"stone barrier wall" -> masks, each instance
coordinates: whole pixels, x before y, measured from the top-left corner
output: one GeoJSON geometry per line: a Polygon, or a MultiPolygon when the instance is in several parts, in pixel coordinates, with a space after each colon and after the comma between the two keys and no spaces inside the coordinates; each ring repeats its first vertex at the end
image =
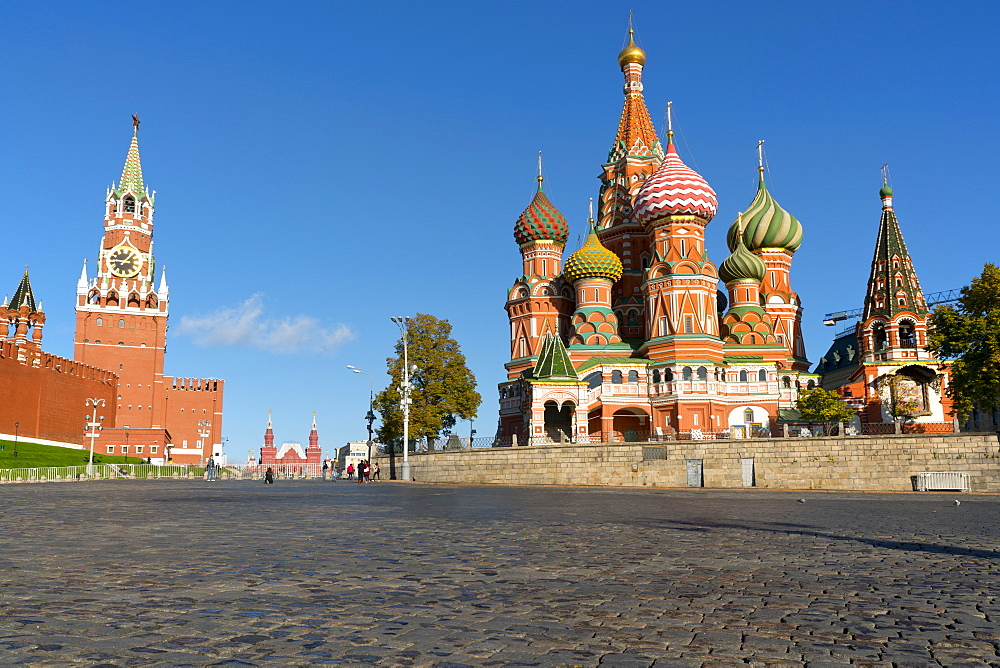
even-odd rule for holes
{"type": "MultiPolygon", "coordinates": [[[[733,440],[703,440],[654,443],[574,444],[499,448],[423,453],[410,456],[412,478],[419,482],[497,484],[548,484],[641,487],[689,487],[689,473],[697,474],[697,465],[686,460],[701,460],[703,486],[711,488],[733,488],[749,486],[774,489],[806,489],[872,491],[914,491],[916,474],[927,472],[958,472],[970,474],[970,492],[1000,492],[1000,444],[996,433],[882,436],[733,440]],[[752,458],[752,476],[747,476],[749,464],[752,458]]],[[[384,475],[388,476],[388,458],[378,457],[384,475]]],[[[397,471],[401,458],[397,455],[397,471]]]]}

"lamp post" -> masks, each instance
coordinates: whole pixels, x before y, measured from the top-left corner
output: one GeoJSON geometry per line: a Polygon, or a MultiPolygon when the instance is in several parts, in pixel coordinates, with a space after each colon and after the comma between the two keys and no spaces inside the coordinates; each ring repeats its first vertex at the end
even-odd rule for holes
{"type": "Polygon", "coordinates": [[[208,420],[202,420],[198,422],[199,429],[196,431],[202,440],[200,444],[201,452],[199,455],[199,465],[204,465],[204,452],[205,442],[212,433],[210,427],[212,423],[208,420]]]}
{"type": "MultiPolygon", "coordinates": [[[[376,418],[373,409],[373,380],[371,374],[366,370],[358,368],[352,365],[347,365],[348,370],[349,369],[354,373],[364,374],[368,377],[370,385],[370,394],[369,409],[365,417],[367,424],[368,439],[367,443],[368,457],[368,461],[371,461],[373,442],[372,425],[376,418]]],[[[394,478],[394,457],[390,454],[390,479],[394,478]]]]}
{"type": "Polygon", "coordinates": [[[19,422],[15,422],[15,434],[14,444],[13,455],[16,459],[17,455],[18,434],[19,428],[19,422]]]}
{"type": "Polygon", "coordinates": [[[97,411],[98,406],[105,406],[105,400],[101,398],[88,398],[85,403],[92,408],[92,414],[87,416],[88,421],[85,428],[86,433],[89,429],[90,444],[90,448],[88,464],[88,476],[93,475],[94,443],[99,431],[102,430],[101,422],[103,421],[103,416],[98,416],[97,411]]]}
{"type": "Polygon", "coordinates": [[[409,444],[409,413],[412,400],[410,396],[412,388],[410,380],[411,369],[408,360],[408,331],[409,317],[391,317],[391,321],[399,327],[402,337],[404,352],[403,379],[400,385],[401,407],[403,414],[403,449],[402,480],[410,481],[410,470],[408,458],[409,444]]]}

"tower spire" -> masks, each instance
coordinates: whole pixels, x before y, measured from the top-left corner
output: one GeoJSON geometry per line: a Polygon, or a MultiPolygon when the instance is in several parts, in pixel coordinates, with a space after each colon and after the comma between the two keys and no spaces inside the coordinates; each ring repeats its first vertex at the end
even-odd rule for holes
{"type": "Polygon", "coordinates": [[[136,195],[145,194],[142,171],[138,147],[137,134],[140,122],[137,114],[133,114],[133,134],[120,180],[118,186],[118,192],[130,191],[136,195]]]}
{"type": "Polygon", "coordinates": [[[672,127],[672,101],[668,101],[666,108],[666,117],[668,129],[667,131],[668,145],[673,145],[673,137],[674,135],[672,127]]]}
{"type": "Polygon", "coordinates": [[[764,180],[763,145],[765,140],[762,139],[757,142],[758,167],[759,177],[762,184],[764,180]]]}
{"type": "Polygon", "coordinates": [[[542,151],[538,151],[537,168],[537,174],[538,190],[541,191],[544,178],[542,172],[542,151]]]}
{"type": "Polygon", "coordinates": [[[17,310],[26,305],[28,308],[28,313],[31,314],[38,312],[38,310],[29,279],[28,267],[26,266],[23,276],[8,305],[9,310],[17,310]]]}

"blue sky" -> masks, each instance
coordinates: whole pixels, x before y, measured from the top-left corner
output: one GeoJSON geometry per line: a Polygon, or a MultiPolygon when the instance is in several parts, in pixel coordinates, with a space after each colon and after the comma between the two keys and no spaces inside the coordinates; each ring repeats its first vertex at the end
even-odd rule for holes
{"type": "Polygon", "coordinates": [[[146,182],[158,191],[154,249],[172,288],[167,374],[226,378],[225,432],[229,455],[241,459],[260,445],[268,408],[273,410],[277,440],[306,440],[312,411],[317,411],[322,444],[329,449],[363,436],[368,380],[345,369],[347,363],[372,371],[377,391],[385,382],[385,360],[399,334],[389,316],[426,312],[451,321],[485,399],[474,427],[484,436],[496,429],[496,390],[509,349],[504,294],[521,267],[512,227],[533,193],[536,152],[544,151],[547,193],[573,226],[568,253],[576,249],[586,228],[587,199],[598,194],[597,174],[615,135],[622,102],[622,76],[615,61],[633,8],[639,44],[647,51],[645,94],[655,125],[663,132],[663,107],[672,99],[681,156],[716,188],[721,210],[707,232],[710,258],[725,259],[725,229],[755,194],[756,140],[765,138],[770,192],[804,225],[805,239],[793,265],[793,285],[804,301],[807,350],[813,363],[824,353],[834,330],[820,324],[825,312],[861,306],[880,213],[880,166],[889,162],[896,210],[925,293],[962,286],[996,256],[998,63],[994,31],[1000,11],[991,2],[748,2],[356,3],[287,2],[5,3],[0,9],[0,165],[0,212],[7,238],[0,266],[0,293],[13,291],[26,264],[47,315],[45,349],[72,356],[74,290],[83,259],[97,257],[105,188],[120,175],[130,136],[130,113],[141,116],[140,145],[146,182]]]}

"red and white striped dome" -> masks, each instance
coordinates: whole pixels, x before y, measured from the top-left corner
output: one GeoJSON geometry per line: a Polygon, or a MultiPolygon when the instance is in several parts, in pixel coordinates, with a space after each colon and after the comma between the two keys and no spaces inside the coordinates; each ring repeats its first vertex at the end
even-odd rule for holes
{"type": "Polygon", "coordinates": [[[678,155],[672,141],[669,141],[665,158],[659,167],[642,186],[637,194],[634,209],[638,221],[646,226],[667,215],[693,215],[710,222],[717,210],[718,203],[716,193],[699,174],[684,164],[678,155]]]}

